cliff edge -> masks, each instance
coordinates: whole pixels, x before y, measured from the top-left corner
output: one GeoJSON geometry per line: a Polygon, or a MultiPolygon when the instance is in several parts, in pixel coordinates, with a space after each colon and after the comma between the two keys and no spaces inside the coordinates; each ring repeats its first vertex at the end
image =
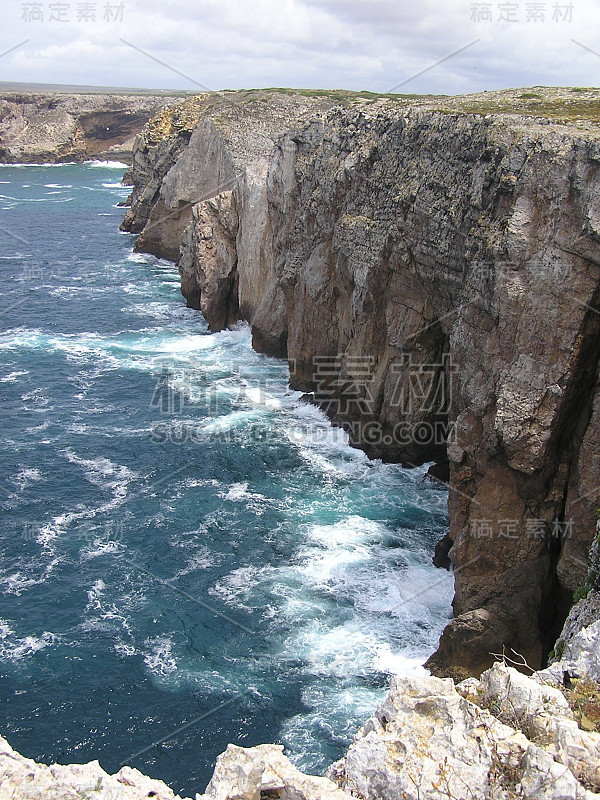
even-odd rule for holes
{"type": "Polygon", "coordinates": [[[598,387],[600,316],[600,91],[536,88],[453,98],[410,98],[269,91],[205,95],[167,110],[146,127],[136,143],[130,177],[134,187],[123,228],[140,233],[136,247],[178,260],[187,304],[202,311],[213,331],[241,318],[251,322],[255,348],[289,359],[292,385],[309,393],[350,434],[351,441],[373,456],[410,465],[437,461],[437,475],[449,477],[450,557],[455,573],[454,617],[427,666],[438,675],[479,675],[505,647],[519,651],[535,669],[542,666],[564,622],[574,591],[584,582],[600,497],[600,397],[598,387]]]}

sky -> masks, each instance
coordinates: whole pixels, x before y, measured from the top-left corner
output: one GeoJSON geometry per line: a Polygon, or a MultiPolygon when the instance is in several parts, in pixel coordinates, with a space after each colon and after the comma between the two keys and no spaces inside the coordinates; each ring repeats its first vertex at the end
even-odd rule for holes
{"type": "Polygon", "coordinates": [[[600,0],[572,0],[463,2],[459,0],[295,0],[30,0],[2,0],[2,24],[0,32],[0,81],[69,84],[185,90],[274,87],[349,89],[382,92],[453,94],[535,85],[600,86],[600,0]]]}

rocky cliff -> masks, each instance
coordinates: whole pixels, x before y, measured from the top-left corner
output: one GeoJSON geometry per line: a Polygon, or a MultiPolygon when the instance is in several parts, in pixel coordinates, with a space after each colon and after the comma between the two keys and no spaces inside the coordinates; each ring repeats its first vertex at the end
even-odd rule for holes
{"type": "Polygon", "coordinates": [[[534,668],[542,665],[561,628],[574,590],[584,581],[600,496],[600,396],[598,392],[600,309],[600,92],[537,89],[457,98],[312,97],[264,92],[206,96],[171,109],[147,126],[137,142],[130,178],[135,186],[123,228],[140,233],[137,247],[179,260],[183,292],[191,306],[200,308],[214,331],[241,317],[251,323],[256,348],[290,359],[292,386],[306,391],[350,432],[351,440],[374,456],[410,464],[437,461],[439,474],[449,474],[450,556],[455,574],[454,617],[428,665],[436,674],[480,674],[503,648],[515,648],[534,668]]]}
{"type": "Polygon", "coordinates": [[[93,159],[113,159],[131,163],[134,138],[148,121],[166,107],[177,102],[177,98],[163,95],[89,94],[54,91],[50,92],[5,91],[0,98],[0,163],[49,163],[93,159]]]}

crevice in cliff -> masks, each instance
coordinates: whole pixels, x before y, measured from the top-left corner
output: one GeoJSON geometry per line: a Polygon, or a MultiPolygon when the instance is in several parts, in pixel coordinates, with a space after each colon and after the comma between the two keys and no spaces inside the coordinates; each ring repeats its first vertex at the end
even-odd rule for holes
{"type": "MultiPolygon", "coordinates": [[[[551,481],[555,481],[560,471],[560,464],[564,465],[560,498],[555,507],[555,518],[562,526],[568,526],[570,522],[567,518],[567,503],[572,481],[579,463],[582,445],[592,417],[594,398],[597,388],[597,377],[600,360],[600,282],[586,308],[578,334],[577,352],[578,356],[569,385],[560,417],[556,422],[549,452],[555,453],[547,462],[553,471],[546,479],[547,489],[551,491],[551,481]]],[[[549,549],[551,560],[551,570],[548,603],[541,606],[541,629],[545,659],[553,647],[571,607],[573,591],[561,581],[558,570],[560,560],[568,541],[557,538],[549,538],[549,549]]],[[[576,535],[587,551],[591,544],[595,531],[594,525],[590,524],[590,531],[577,531],[576,535]]],[[[588,564],[582,564],[582,583],[588,564]]]]}

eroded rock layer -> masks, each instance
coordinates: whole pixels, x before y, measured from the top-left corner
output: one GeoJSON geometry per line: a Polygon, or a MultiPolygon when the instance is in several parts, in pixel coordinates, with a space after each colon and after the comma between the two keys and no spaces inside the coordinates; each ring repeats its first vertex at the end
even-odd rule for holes
{"type": "Polygon", "coordinates": [[[589,109],[597,109],[599,93],[550,90],[533,109],[521,102],[520,114],[505,113],[519,98],[509,94],[415,101],[351,97],[333,108],[331,98],[261,93],[208,96],[182,106],[168,112],[147,127],[137,143],[131,178],[135,187],[124,229],[141,232],[137,247],[179,260],[183,293],[215,331],[241,318],[250,321],[257,349],[290,359],[292,386],[310,392],[370,455],[411,464],[438,461],[440,474],[449,471],[450,555],[455,571],[454,616],[428,666],[439,674],[481,673],[503,647],[518,650],[534,668],[542,665],[563,623],[572,593],[583,581],[600,498],[598,362],[600,354],[600,129],[589,109]],[[503,113],[487,113],[495,104],[503,113]]]}
{"type": "Polygon", "coordinates": [[[176,102],[178,98],[165,96],[114,94],[78,94],[56,91],[47,93],[10,91],[3,93],[0,99],[0,163],[48,163],[97,159],[113,159],[130,163],[134,139],[148,121],[164,108],[176,102]]]}

